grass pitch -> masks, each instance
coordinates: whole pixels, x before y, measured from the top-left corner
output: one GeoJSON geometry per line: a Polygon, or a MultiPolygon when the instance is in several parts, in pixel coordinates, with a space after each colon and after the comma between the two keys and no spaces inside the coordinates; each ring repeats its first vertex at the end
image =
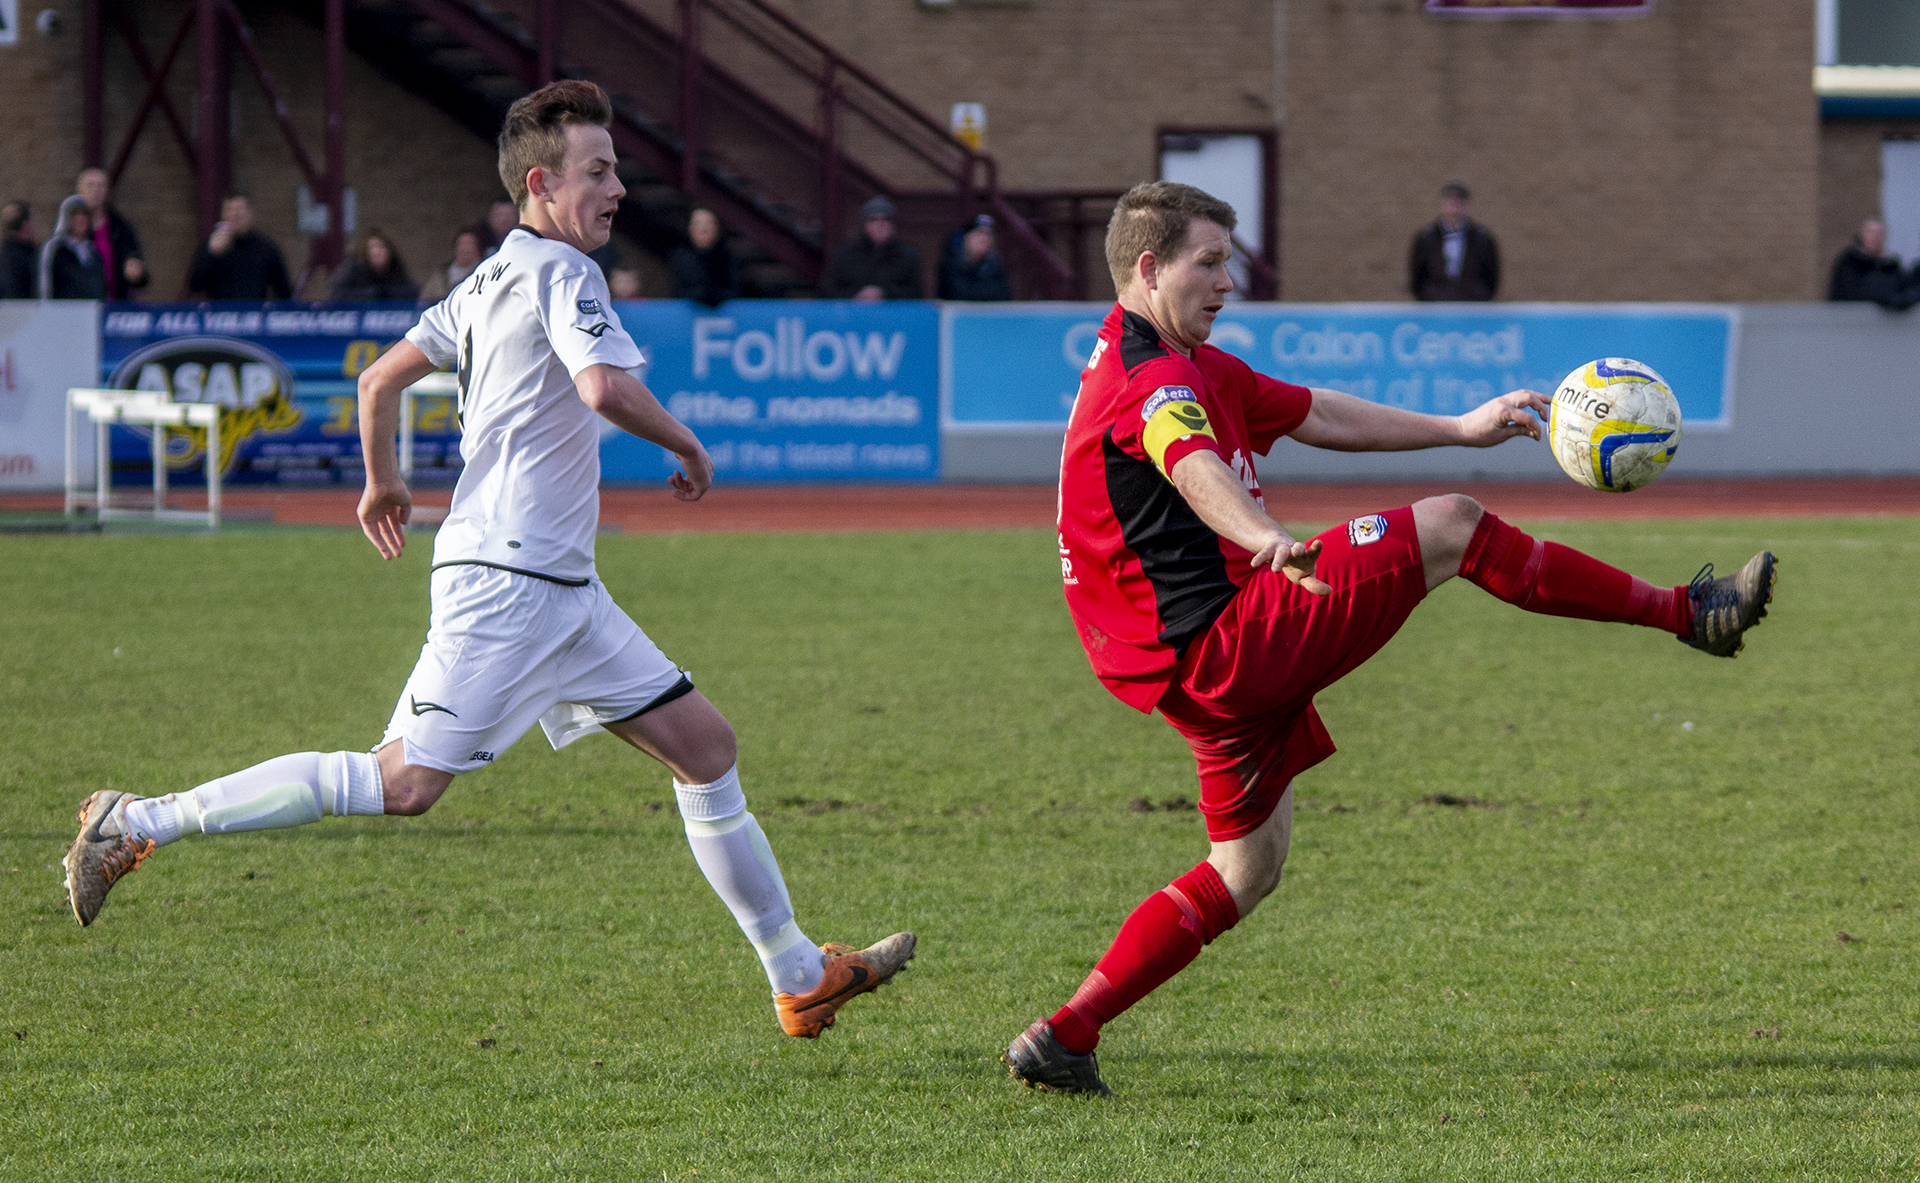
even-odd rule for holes
{"type": "Polygon", "coordinates": [[[900,927],[921,934],[919,960],[815,1044],[780,1035],[757,962],[687,852],[664,773],[606,737],[552,754],[536,732],[421,819],[333,819],[298,831],[181,841],[117,887],[98,924],[83,932],[65,909],[57,867],[78,801],[95,788],[174,791],[283,751],[367,746],[376,740],[425,632],[427,537],[391,566],[348,532],[0,538],[0,1177],[8,1179],[322,1180],[750,1179],[1911,1179],[1920,1174],[1915,987],[1920,686],[1919,549],[1912,520],[1734,520],[1549,526],[1542,531],[1660,581],[1684,582],[1705,558],[1729,569],[1765,545],[1783,557],[1776,609],[1738,662],[1714,661],[1649,631],[1527,616],[1457,581],[1436,594],[1381,656],[1320,699],[1342,754],[1300,780],[1294,854],[1277,896],[1107,1033],[1101,1065],[1121,1098],[1104,1104],[1023,1092],[996,1063],[1008,1039],[1071,992],[1134,904],[1204,855],[1200,822],[1190,761],[1172,730],[1109,699],[1089,674],[1061,606],[1050,534],[604,537],[599,562],[610,588],[738,726],[745,783],[813,938],[865,942],[900,927]]]}

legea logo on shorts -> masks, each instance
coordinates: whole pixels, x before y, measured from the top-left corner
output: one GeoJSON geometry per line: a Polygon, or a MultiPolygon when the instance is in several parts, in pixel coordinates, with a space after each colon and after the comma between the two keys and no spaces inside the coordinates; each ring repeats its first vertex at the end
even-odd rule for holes
{"type": "Polygon", "coordinates": [[[1148,398],[1142,409],[1141,415],[1143,422],[1150,420],[1154,413],[1162,407],[1173,402],[1189,402],[1198,403],[1197,395],[1191,388],[1179,385],[1168,385],[1160,388],[1148,398]]]}
{"type": "Polygon", "coordinates": [[[1375,514],[1357,518],[1349,522],[1347,527],[1350,543],[1355,546],[1371,544],[1385,537],[1387,530],[1387,521],[1383,516],[1375,514]]]}

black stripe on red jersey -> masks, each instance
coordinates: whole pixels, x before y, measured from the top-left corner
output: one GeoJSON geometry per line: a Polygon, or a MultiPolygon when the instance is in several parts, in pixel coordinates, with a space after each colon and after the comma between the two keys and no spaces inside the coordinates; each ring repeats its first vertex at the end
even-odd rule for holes
{"type": "Polygon", "coordinates": [[[1151,322],[1136,313],[1122,310],[1120,349],[1123,368],[1130,375],[1140,366],[1153,359],[1168,356],[1169,352],[1151,322]]]}
{"type": "Polygon", "coordinates": [[[1110,430],[1101,438],[1108,498],[1126,546],[1134,552],[1155,593],[1157,615],[1163,627],[1157,637],[1183,657],[1187,645],[1211,626],[1239,590],[1229,577],[1217,534],[1201,520],[1182,496],[1151,462],[1130,456],[1116,443],[1110,430]]]}
{"type": "MultiPolygon", "coordinates": [[[[1186,646],[1216,621],[1238,589],[1227,576],[1218,538],[1152,462],[1133,458],[1115,443],[1110,429],[1101,439],[1108,498],[1128,548],[1134,552],[1155,593],[1157,614],[1162,625],[1158,638],[1183,657],[1186,646]]],[[[1129,375],[1147,363],[1170,354],[1152,323],[1134,312],[1122,310],[1120,348],[1122,366],[1129,375]]]]}

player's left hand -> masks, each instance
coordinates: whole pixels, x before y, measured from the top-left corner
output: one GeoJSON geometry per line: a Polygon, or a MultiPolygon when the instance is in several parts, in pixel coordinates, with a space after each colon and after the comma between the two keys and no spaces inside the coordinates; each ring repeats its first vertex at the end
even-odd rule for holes
{"type": "Polygon", "coordinates": [[[1521,389],[1497,397],[1459,417],[1463,445],[1477,447],[1493,446],[1520,435],[1525,435],[1536,440],[1540,439],[1542,431],[1541,421],[1550,411],[1550,399],[1537,391],[1521,389]]]}
{"type": "Polygon", "coordinates": [[[1280,538],[1270,542],[1253,556],[1251,566],[1256,569],[1266,567],[1283,575],[1313,595],[1327,595],[1332,591],[1331,586],[1315,575],[1316,560],[1324,548],[1320,539],[1304,543],[1285,538],[1280,538]]]}
{"type": "Polygon", "coordinates": [[[714,471],[711,459],[703,447],[697,447],[695,451],[675,454],[683,469],[674,473],[668,479],[676,498],[689,502],[698,501],[712,485],[714,471]]]}

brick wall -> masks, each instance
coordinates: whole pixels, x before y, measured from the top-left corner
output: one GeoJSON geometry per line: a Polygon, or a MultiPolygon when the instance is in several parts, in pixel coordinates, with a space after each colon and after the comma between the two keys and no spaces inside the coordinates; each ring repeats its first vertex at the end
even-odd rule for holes
{"type": "Polygon", "coordinates": [[[987,147],[1000,163],[1002,183],[1011,188],[1122,188],[1155,175],[1155,129],[1162,124],[1271,124],[1275,117],[1274,0],[1102,0],[960,1],[946,7],[927,7],[910,0],[782,0],[780,7],[944,124],[953,102],[982,101],[987,107],[987,147]]]}
{"type": "MultiPolygon", "coordinates": [[[[346,161],[349,184],[358,189],[359,228],[379,227],[392,236],[417,281],[450,255],[451,232],[460,224],[479,220],[500,191],[492,145],[347,55],[346,161]]],[[[0,122],[0,193],[32,199],[45,235],[54,211],[83,165],[80,5],[76,0],[54,0],[65,19],[65,32],[50,39],[29,31],[16,48],[0,49],[13,94],[31,96],[14,117],[0,122]]],[[[145,299],[179,298],[197,241],[195,180],[173,135],[156,111],[135,148],[115,194],[115,203],[139,229],[153,277],[145,299]]],[[[261,91],[237,50],[233,57],[233,187],[251,196],[259,229],[278,242],[296,279],[307,258],[307,242],[296,228],[296,189],[303,181],[261,91]]],[[[316,168],[324,167],[324,41],[319,27],[276,5],[244,5],[249,23],[316,168]]],[[[125,43],[109,25],[106,56],[105,153],[111,159],[146,87],[125,43]]],[[[158,58],[179,21],[180,3],[128,3],[151,57],[158,58]]],[[[191,36],[170,77],[170,100],[193,136],[194,43],[191,36]]]]}
{"type": "Polygon", "coordinates": [[[1651,17],[1580,21],[1443,19],[1425,15],[1418,0],[1293,0],[1288,4],[1283,199],[1286,298],[1310,300],[1405,299],[1407,239],[1436,213],[1438,185],[1457,176],[1474,188],[1474,214],[1499,237],[1506,271],[1500,297],[1519,300],[1797,300],[1823,294],[1818,229],[1818,117],[1810,82],[1812,19],[1806,0],[1753,0],[1740,4],[1662,0],[1651,17]]]}
{"type": "MultiPolygon", "coordinates": [[[[1163,125],[1282,126],[1283,296],[1303,300],[1403,300],[1407,238],[1434,215],[1437,185],[1458,176],[1475,188],[1475,214],[1501,238],[1507,299],[1769,300],[1818,298],[1841,225],[1856,220],[1864,139],[1821,129],[1809,83],[1812,25],[1805,0],[1662,0],[1652,17],[1601,21],[1446,20],[1425,15],[1418,0],[1223,0],[1200,7],[1174,0],[1036,0],[927,7],[910,0],[777,0],[788,12],[940,121],[956,100],[986,104],[989,143],[1007,187],[1117,189],[1154,175],[1157,127],[1163,125]]],[[[348,56],[348,164],[362,219],[391,233],[418,278],[444,258],[452,228],[479,215],[498,192],[491,145],[348,56]]],[[[30,96],[0,127],[0,194],[28,196],[48,218],[81,163],[79,0],[34,0],[59,6],[68,30],[52,39],[31,31],[3,54],[13,94],[30,96]]],[[[164,126],[155,119],[132,158],[117,200],[146,236],[156,299],[179,292],[194,244],[193,180],[164,126]]],[[[257,87],[235,57],[235,183],[253,194],[262,229],[280,241],[296,271],[306,255],[293,223],[298,176],[257,87]]],[[[312,153],[321,152],[322,39],[315,25],[270,2],[246,10],[312,153]]],[[[125,48],[109,37],[108,152],[113,152],[142,87],[125,48]]],[[[154,53],[172,30],[180,0],[139,0],[131,5],[154,53]]],[[[191,121],[192,46],[171,85],[176,108],[191,121]]]]}

